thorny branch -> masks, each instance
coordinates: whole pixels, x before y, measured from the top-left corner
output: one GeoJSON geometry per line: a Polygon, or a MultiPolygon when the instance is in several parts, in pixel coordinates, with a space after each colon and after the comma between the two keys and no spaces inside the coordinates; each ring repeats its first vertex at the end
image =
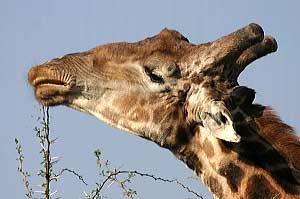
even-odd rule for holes
{"type": "MultiPolygon", "coordinates": [[[[73,170],[66,168],[62,169],[58,174],[54,173],[53,168],[54,164],[58,163],[60,161],[55,157],[51,156],[52,145],[56,142],[57,139],[51,139],[49,125],[50,127],[50,122],[49,107],[43,107],[42,110],[43,115],[41,123],[42,127],[35,127],[34,130],[36,133],[36,135],[39,139],[40,145],[41,147],[40,154],[42,154],[42,160],[41,164],[43,168],[39,170],[37,175],[45,179],[41,186],[44,189],[41,191],[34,191],[30,186],[28,178],[30,174],[24,170],[23,166],[24,156],[22,152],[22,147],[18,139],[15,138],[16,148],[18,155],[17,161],[19,162],[18,170],[22,177],[26,191],[26,197],[29,199],[33,199],[34,193],[39,193],[43,195],[46,199],[50,199],[52,195],[53,195],[58,191],[51,192],[50,185],[53,180],[57,181],[60,176],[65,172],[69,172],[76,176],[86,185],[87,185],[82,176],[77,173],[73,170]]],[[[39,121],[42,118],[38,118],[39,121]]]]}
{"type": "Polygon", "coordinates": [[[42,143],[46,145],[43,146],[46,146],[46,150],[43,149],[42,151],[44,156],[45,176],[45,195],[47,199],[51,198],[50,197],[50,190],[51,174],[52,170],[51,157],[50,151],[51,143],[52,143],[50,140],[49,121],[49,107],[43,107],[43,119],[45,136],[46,144],[45,144],[44,140],[42,143]]]}
{"type": "MultiPolygon", "coordinates": [[[[34,194],[39,193],[43,195],[45,199],[51,199],[52,197],[57,191],[51,192],[51,187],[50,187],[52,180],[57,181],[63,173],[68,172],[78,177],[79,180],[86,185],[88,185],[85,181],[82,176],[75,172],[75,171],[68,168],[61,169],[60,172],[56,173],[53,170],[53,165],[59,162],[58,158],[51,156],[52,145],[56,142],[57,138],[51,140],[50,133],[50,122],[49,107],[43,107],[42,110],[43,115],[41,124],[42,128],[36,127],[34,129],[39,140],[41,148],[40,153],[43,159],[41,164],[43,168],[39,170],[38,175],[45,179],[41,186],[44,189],[40,191],[34,191],[30,186],[28,178],[30,174],[24,170],[23,165],[24,158],[21,145],[18,139],[15,139],[17,153],[19,154],[17,159],[19,163],[18,170],[22,177],[26,191],[25,195],[29,199],[35,199],[34,194]]],[[[129,170],[111,169],[109,166],[108,160],[101,160],[101,152],[98,148],[94,153],[96,157],[97,164],[100,170],[100,176],[104,177],[100,183],[96,183],[97,187],[92,190],[90,194],[86,194],[86,199],[101,199],[104,197],[100,194],[104,187],[108,182],[112,182],[109,186],[115,183],[119,184],[123,192],[124,196],[133,199],[137,192],[126,185],[131,182],[131,178],[137,175],[143,177],[151,178],[156,181],[160,181],[168,183],[175,183],[185,190],[189,193],[193,194],[195,197],[203,199],[203,197],[176,179],[167,179],[160,177],[158,177],[152,174],[144,173],[134,170],[129,170]],[[127,176],[121,180],[119,177],[127,173],[127,176]]]]}
{"type": "Polygon", "coordinates": [[[160,177],[158,177],[152,174],[144,173],[134,170],[126,170],[110,169],[109,164],[107,160],[102,161],[101,158],[101,152],[98,148],[94,153],[96,157],[96,161],[99,168],[101,172],[98,174],[103,177],[105,177],[104,178],[101,183],[96,183],[97,187],[93,190],[92,190],[90,195],[85,194],[88,199],[101,199],[103,195],[100,195],[100,193],[103,189],[104,185],[109,182],[112,182],[109,186],[114,183],[118,183],[124,191],[123,194],[128,197],[128,198],[133,199],[133,196],[137,194],[137,192],[130,188],[128,188],[126,184],[131,182],[130,179],[137,175],[143,177],[151,178],[152,179],[156,181],[159,181],[169,183],[175,183],[189,193],[193,194],[195,197],[203,199],[203,197],[199,194],[182,183],[179,180],[175,179],[167,179],[160,177]],[[117,177],[122,174],[126,174],[129,176],[123,180],[119,180],[117,177]]]}
{"type": "Polygon", "coordinates": [[[88,185],[83,178],[84,177],[78,174],[78,173],[73,170],[66,168],[62,169],[57,175],[58,177],[62,175],[64,172],[68,172],[73,174],[73,175],[77,176],[80,181],[81,181],[86,185],[88,185]]]}
{"type": "Polygon", "coordinates": [[[50,199],[53,194],[57,192],[55,191],[51,193],[50,186],[50,185],[53,180],[57,181],[60,176],[65,172],[69,172],[73,174],[79,178],[85,185],[87,185],[82,176],[77,173],[73,170],[66,168],[62,169],[58,174],[54,173],[53,169],[54,163],[55,165],[58,161],[59,160],[55,160],[55,158],[51,156],[51,150],[52,144],[54,144],[57,139],[58,138],[52,139],[51,140],[50,133],[50,124],[49,107],[43,107],[42,110],[43,114],[42,123],[43,128],[42,129],[36,128],[35,129],[37,137],[40,139],[41,150],[40,152],[43,156],[43,160],[41,164],[43,165],[44,169],[40,170],[41,171],[37,174],[40,176],[44,178],[44,182],[42,185],[43,189],[44,187],[43,195],[47,198],[45,199],[50,199]]]}
{"type": "Polygon", "coordinates": [[[193,190],[191,189],[187,186],[180,182],[179,180],[175,179],[165,179],[161,177],[156,177],[156,176],[151,174],[143,173],[134,170],[132,171],[122,170],[111,173],[111,174],[103,181],[99,187],[99,192],[107,182],[107,181],[120,174],[127,174],[134,175],[138,175],[142,177],[146,177],[151,178],[156,181],[160,181],[170,183],[175,183],[182,187],[184,189],[188,192],[193,194],[199,198],[203,199],[203,197],[193,190]]]}

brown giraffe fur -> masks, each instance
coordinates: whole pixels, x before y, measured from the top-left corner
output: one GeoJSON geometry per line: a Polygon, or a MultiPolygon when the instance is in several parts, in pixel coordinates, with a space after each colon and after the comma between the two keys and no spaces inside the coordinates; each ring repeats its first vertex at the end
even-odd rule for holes
{"type": "Polygon", "coordinates": [[[113,126],[130,132],[150,140],[171,151],[199,176],[212,192],[216,198],[242,198],[246,199],[255,198],[300,198],[300,141],[291,128],[280,120],[270,108],[252,103],[255,95],[254,90],[238,85],[237,78],[244,68],[253,61],[269,53],[276,51],[277,47],[276,41],[271,36],[264,36],[262,28],[254,23],[215,41],[198,45],[191,44],[188,40],[177,31],[164,29],[157,35],[135,43],[113,43],[100,46],[85,52],[66,55],[34,67],[29,72],[29,81],[34,88],[36,97],[43,105],[52,106],[62,104],[93,115],[107,122],[113,126]]]}

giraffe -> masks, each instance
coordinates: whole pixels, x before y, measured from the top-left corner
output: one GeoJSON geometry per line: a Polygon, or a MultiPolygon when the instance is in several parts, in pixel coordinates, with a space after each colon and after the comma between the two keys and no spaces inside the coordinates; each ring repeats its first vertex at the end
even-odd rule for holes
{"type": "Polygon", "coordinates": [[[238,84],[238,77],[245,67],[257,59],[277,50],[276,40],[270,36],[265,36],[262,28],[257,24],[252,23],[214,41],[198,45],[190,43],[188,39],[175,30],[163,29],[159,34],[134,43],[119,42],[102,45],[84,52],[69,54],[49,61],[31,68],[28,74],[28,80],[34,88],[36,99],[42,104],[46,106],[64,105],[92,115],[115,127],[149,140],[170,151],[196,173],[213,194],[215,198],[241,198],[245,199],[284,198],[300,198],[300,139],[294,133],[293,129],[281,121],[271,108],[254,103],[255,93],[253,89],[238,84]]]}

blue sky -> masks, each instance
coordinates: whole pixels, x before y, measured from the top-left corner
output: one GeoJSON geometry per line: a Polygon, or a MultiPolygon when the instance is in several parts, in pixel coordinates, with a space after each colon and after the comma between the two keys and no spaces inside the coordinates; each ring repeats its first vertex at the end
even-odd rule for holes
{"type": "MultiPolygon", "coordinates": [[[[1,198],[24,198],[24,189],[17,168],[14,138],[18,138],[22,141],[25,157],[25,167],[35,175],[40,161],[38,140],[34,136],[33,128],[40,113],[38,104],[34,99],[33,92],[27,81],[27,72],[31,66],[68,53],[83,51],[104,43],[120,41],[136,41],[155,34],[165,27],[178,30],[192,42],[197,43],[209,41],[231,32],[252,22],[260,24],[264,29],[266,34],[271,34],[277,39],[279,47],[277,52],[253,63],[245,70],[240,78],[240,84],[254,88],[257,92],[256,102],[272,106],[285,122],[296,128],[298,133],[300,129],[299,84],[299,65],[300,25],[299,1],[263,1],[257,0],[241,1],[235,0],[231,1],[199,0],[182,1],[178,0],[153,1],[131,0],[126,1],[118,0],[90,0],[86,1],[56,0],[0,0],[0,66],[2,70],[0,74],[1,101],[0,128],[0,175],[2,179],[0,182],[1,198]]],[[[152,143],[112,128],[106,124],[88,115],[60,106],[51,109],[51,125],[53,134],[59,138],[52,155],[61,157],[60,168],[68,167],[76,170],[84,176],[91,186],[96,180],[96,168],[93,150],[100,147],[106,158],[110,160],[112,164],[118,166],[122,165],[124,169],[130,169],[151,173],[167,178],[178,178],[192,187],[206,198],[212,197],[202,183],[186,178],[195,175],[188,169],[169,152],[152,143]]],[[[139,198],[186,198],[190,195],[175,185],[155,182],[146,179],[136,178],[132,186],[138,191],[139,198]]],[[[54,188],[58,190],[57,196],[65,198],[83,198],[83,191],[90,190],[72,176],[66,173],[54,188]]],[[[110,198],[122,198],[122,195],[113,188],[106,192],[110,198]]],[[[34,189],[39,189],[36,185],[40,183],[38,178],[32,176],[32,184],[34,189]]]]}

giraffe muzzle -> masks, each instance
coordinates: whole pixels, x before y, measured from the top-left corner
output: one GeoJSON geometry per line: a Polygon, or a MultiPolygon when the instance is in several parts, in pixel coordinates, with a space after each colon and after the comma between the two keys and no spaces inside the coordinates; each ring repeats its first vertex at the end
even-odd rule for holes
{"type": "Polygon", "coordinates": [[[30,69],[28,76],[29,83],[34,87],[35,97],[42,105],[47,106],[51,106],[63,104],[67,102],[70,94],[72,93],[75,82],[74,77],[69,74],[65,73],[54,68],[43,65],[39,65],[30,69]]]}

